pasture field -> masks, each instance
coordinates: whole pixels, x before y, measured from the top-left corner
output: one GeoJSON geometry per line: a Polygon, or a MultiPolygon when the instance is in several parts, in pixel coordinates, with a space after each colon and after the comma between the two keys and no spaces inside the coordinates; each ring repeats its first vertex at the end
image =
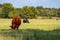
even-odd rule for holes
{"type": "MultiPolygon", "coordinates": [[[[20,29],[35,29],[46,30],[50,30],[59,29],[60,27],[60,20],[52,19],[29,19],[29,22],[31,23],[24,23],[22,22],[19,28],[20,29]]],[[[10,29],[10,27],[9,27],[11,24],[11,19],[0,19],[0,29],[10,29]]]]}
{"type": "Polygon", "coordinates": [[[60,40],[60,20],[50,19],[29,19],[29,22],[31,23],[23,23],[23,20],[18,30],[13,30],[9,27],[11,24],[11,19],[0,19],[0,40],[60,40]]]}

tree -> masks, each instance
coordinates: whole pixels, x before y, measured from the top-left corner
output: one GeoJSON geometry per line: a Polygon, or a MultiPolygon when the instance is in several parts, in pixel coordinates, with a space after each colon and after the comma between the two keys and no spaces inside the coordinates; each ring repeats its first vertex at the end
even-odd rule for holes
{"type": "Polygon", "coordinates": [[[3,8],[3,14],[2,12],[3,18],[8,18],[8,13],[13,10],[13,8],[12,4],[8,3],[4,3],[3,5],[2,3],[3,7],[2,10],[3,8]]]}
{"type": "Polygon", "coordinates": [[[60,19],[60,8],[59,8],[57,13],[57,17],[59,17],[60,19]]]}

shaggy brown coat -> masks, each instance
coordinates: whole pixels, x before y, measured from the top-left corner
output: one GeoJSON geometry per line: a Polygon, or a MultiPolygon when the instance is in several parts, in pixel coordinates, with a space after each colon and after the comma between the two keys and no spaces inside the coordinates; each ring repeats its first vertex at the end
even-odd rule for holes
{"type": "Polygon", "coordinates": [[[18,16],[14,16],[12,19],[12,23],[11,28],[14,29],[18,29],[21,24],[21,18],[18,16]]]}

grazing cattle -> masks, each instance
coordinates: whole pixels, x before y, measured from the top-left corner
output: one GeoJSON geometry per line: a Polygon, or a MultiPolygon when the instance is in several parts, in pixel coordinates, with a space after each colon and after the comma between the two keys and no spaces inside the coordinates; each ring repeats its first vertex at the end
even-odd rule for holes
{"type": "Polygon", "coordinates": [[[14,16],[12,19],[12,25],[10,27],[13,29],[18,29],[19,27],[20,24],[21,26],[21,20],[19,16],[14,16]]]}
{"type": "Polygon", "coordinates": [[[23,21],[23,23],[29,23],[28,19],[26,18],[24,18],[23,21]]]}

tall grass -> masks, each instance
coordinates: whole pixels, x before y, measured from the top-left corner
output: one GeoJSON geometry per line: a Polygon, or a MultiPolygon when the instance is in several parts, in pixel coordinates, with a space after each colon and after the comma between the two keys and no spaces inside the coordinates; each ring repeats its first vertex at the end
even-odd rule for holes
{"type": "Polygon", "coordinates": [[[29,29],[23,30],[25,29],[21,30],[20,29],[18,30],[11,30],[5,29],[1,29],[0,32],[0,40],[60,40],[60,29],[58,30],[49,31],[37,30],[29,29]]]}

